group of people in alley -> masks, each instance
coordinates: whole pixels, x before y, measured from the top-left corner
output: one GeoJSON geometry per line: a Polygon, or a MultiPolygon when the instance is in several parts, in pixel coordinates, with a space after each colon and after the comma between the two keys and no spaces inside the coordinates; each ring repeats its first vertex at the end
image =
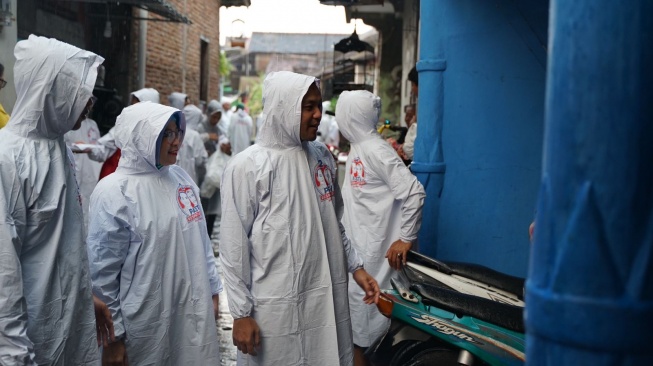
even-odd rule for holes
{"type": "Polygon", "coordinates": [[[130,94],[131,105],[123,109],[112,129],[102,137],[87,117],[94,103],[93,89],[103,57],[56,40],[32,35],[16,44],[14,75],[17,99],[7,124],[0,133],[0,365],[220,365],[220,353],[216,324],[220,294],[226,289],[239,365],[365,365],[364,351],[389,328],[389,322],[374,306],[393,273],[406,264],[407,251],[415,249],[425,191],[393,148],[381,137],[376,128],[381,112],[381,99],[368,91],[347,91],[340,94],[335,115],[340,132],[351,144],[342,191],[337,180],[337,164],[328,148],[317,140],[323,109],[319,78],[286,71],[268,73],[263,86],[263,109],[254,145],[249,142],[254,122],[239,105],[230,117],[219,101],[209,101],[205,114],[182,93],[172,93],[164,106],[157,91],[148,87],[130,94]],[[211,240],[214,223],[219,226],[219,275],[211,240]],[[79,176],[86,174],[103,178],[89,185],[79,176]],[[93,145],[79,142],[92,134],[93,145]]]}

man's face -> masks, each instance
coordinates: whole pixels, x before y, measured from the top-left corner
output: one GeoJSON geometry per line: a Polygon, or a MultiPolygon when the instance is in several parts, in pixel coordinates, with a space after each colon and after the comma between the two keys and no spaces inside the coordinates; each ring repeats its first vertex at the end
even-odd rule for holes
{"type": "Polygon", "coordinates": [[[212,126],[216,126],[219,122],[222,116],[222,113],[220,112],[216,112],[210,116],[210,120],[209,121],[212,126]]]}
{"type": "Polygon", "coordinates": [[[318,88],[315,84],[312,84],[303,98],[301,104],[301,112],[300,135],[301,141],[314,141],[317,136],[317,132],[322,115],[322,100],[320,92],[318,88]]]}
{"type": "Polygon", "coordinates": [[[412,120],[415,115],[415,110],[413,106],[407,106],[405,109],[405,122],[409,128],[412,123],[412,120]]]}
{"type": "Polygon", "coordinates": [[[140,102],[140,100],[134,95],[131,96],[130,105],[133,105],[140,102]]]}
{"type": "Polygon", "coordinates": [[[94,103],[95,99],[94,97],[90,97],[85,107],[72,129],[73,130],[78,130],[81,126],[82,123],[84,119],[86,119],[94,103]]]}
{"type": "Polygon", "coordinates": [[[176,163],[177,159],[177,154],[179,150],[181,137],[180,139],[179,131],[174,120],[169,120],[164,129],[162,141],[159,156],[159,163],[164,166],[172,165],[176,163]]]}

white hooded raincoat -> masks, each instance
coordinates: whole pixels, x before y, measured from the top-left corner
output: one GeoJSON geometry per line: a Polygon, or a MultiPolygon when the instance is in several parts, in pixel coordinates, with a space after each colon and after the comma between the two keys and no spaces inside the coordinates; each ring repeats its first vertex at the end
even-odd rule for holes
{"type": "Polygon", "coordinates": [[[182,114],[174,108],[146,102],[142,102],[124,109],[117,122],[114,134],[122,153],[118,170],[99,182],[91,198],[88,246],[94,293],[107,304],[111,312],[117,337],[125,336],[129,365],[216,365],[220,363],[216,329],[211,296],[222,291],[199,199],[199,190],[187,174],[175,164],[156,169],[157,139],[174,112],[180,114],[180,129],[186,129],[182,114]]]}
{"type": "Polygon", "coordinates": [[[82,210],[79,192],[75,178],[72,154],[65,145],[63,135],[72,129],[91,96],[97,73],[97,67],[104,60],[97,55],[57,41],[31,35],[28,40],[18,42],[15,48],[15,83],[18,98],[8,125],[0,131],[0,259],[0,365],[89,365],[98,361],[94,313],[88,269],[88,259],[84,243],[82,210]]]}
{"type": "Polygon", "coordinates": [[[201,184],[205,170],[205,166],[208,155],[201,137],[197,130],[203,118],[203,114],[199,108],[193,105],[188,105],[183,108],[183,112],[187,123],[187,127],[184,138],[184,142],[180,148],[177,161],[177,165],[181,167],[186,171],[196,184],[201,184]]]}
{"type": "Polygon", "coordinates": [[[232,158],[225,171],[221,189],[222,216],[221,233],[221,258],[229,301],[229,308],[234,318],[253,317],[260,328],[262,350],[255,356],[239,354],[239,365],[352,365],[353,349],[347,295],[347,271],[353,272],[362,263],[351,246],[339,221],[342,210],[342,200],[335,177],[336,167],[332,157],[323,144],[315,142],[301,142],[300,135],[301,100],[316,79],[288,72],[270,73],[264,83],[264,121],[256,144],[232,158]]]}
{"type": "MultiPolygon", "coordinates": [[[[376,127],[381,109],[380,99],[371,93],[364,91],[344,91],[339,98],[336,114],[341,134],[351,142],[351,148],[346,165],[346,174],[343,187],[343,197],[345,204],[343,223],[354,246],[363,259],[366,271],[377,280],[381,288],[389,288],[393,271],[389,265],[385,255],[391,244],[398,239],[408,242],[414,242],[421,225],[421,210],[425,194],[422,186],[406,167],[391,146],[378,134],[376,127]]],[[[367,306],[358,300],[365,295],[350,277],[349,293],[351,316],[353,320],[354,343],[361,347],[369,347],[386,329],[390,322],[374,307],[367,306]]]]}
{"type": "Polygon", "coordinates": [[[250,144],[252,133],[253,123],[252,119],[244,110],[240,109],[232,114],[228,129],[228,138],[231,143],[233,156],[246,149],[250,144]]]}

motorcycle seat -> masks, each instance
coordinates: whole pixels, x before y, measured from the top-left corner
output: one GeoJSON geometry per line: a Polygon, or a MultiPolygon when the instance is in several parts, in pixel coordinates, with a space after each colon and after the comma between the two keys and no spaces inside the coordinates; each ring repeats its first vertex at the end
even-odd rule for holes
{"type": "Polygon", "coordinates": [[[456,275],[487,284],[494,287],[511,293],[518,297],[520,300],[524,300],[524,291],[525,279],[505,274],[481,265],[467,263],[439,261],[416,252],[409,251],[407,260],[417,263],[450,275],[456,275]]]}
{"type": "Polygon", "coordinates": [[[445,289],[440,287],[427,284],[413,284],[409,288],[422,296],[422,301],[425,305],[434,306],[451,312],[459,316],[464,315],[470,316],[502,327],[517,332],[524,333],[523,308],[516,306],[501,303],[490,300],[445,289]]]}

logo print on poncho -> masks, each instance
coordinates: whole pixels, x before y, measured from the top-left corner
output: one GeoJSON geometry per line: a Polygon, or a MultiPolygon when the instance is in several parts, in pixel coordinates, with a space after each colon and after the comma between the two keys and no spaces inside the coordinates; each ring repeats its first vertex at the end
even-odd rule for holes
{"type": "Polygon", "coordinates": [[[363,163],[358,156],[352,162],[350,169],[350,182],[351,186],[355,188],[359,188],[366,184],[365,171],[363,163]]]}
{"type": "Polygon", "coordinates": [[[318,160],[318,164],[316,166],[314,170],[314,181],[317,192],[321,201],[331,200],[331,199],[335,194],[333,183],[333,175],[330,168],[326,165],[322,163],[322,160],[318,160]]]}
{"type": "Polygon", "coordinates": [[[180,184],[177,190],[177,201],[180,208],[186,217],[187,222],[200,221],[202,220],[202,214],[199,202],[191,186],[185,185],[180,184]]]}

